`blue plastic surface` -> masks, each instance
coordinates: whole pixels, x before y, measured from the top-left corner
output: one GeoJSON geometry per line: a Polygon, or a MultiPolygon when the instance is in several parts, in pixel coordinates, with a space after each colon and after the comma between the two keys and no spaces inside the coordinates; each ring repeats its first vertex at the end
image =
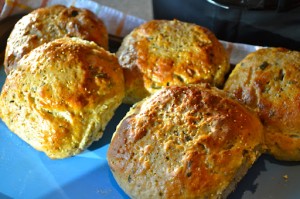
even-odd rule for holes
{"type": "MultiPolygon", "coordinates": [[[[128,198],[115,181],[107,164],[106,155],[110,140],[116,126],[129,109],[129,106],[121,105],[112,120],[108,125],[101,140],[92,144],[87,150],[77,156],[61,160],[50,160],[43,152],[38,152],[10,131],[0,119],[0,199],[7,199],[12,198],[19,199],[33,199],[37,198],[54,199],[86,199],[103,198],[111,199],[128,198]]],[[[300,180],[300,162],[280,162],[275,160],[269,156],[262,156],[249,171],[237,187],[234,193],[229,196],[230,199],[289,199],[300,199],[300,194],[299,182],[300,180]]],[[[2,66],[1,68],[0,77],[0,88],[2,87],[5,77],[2,66]]]]}

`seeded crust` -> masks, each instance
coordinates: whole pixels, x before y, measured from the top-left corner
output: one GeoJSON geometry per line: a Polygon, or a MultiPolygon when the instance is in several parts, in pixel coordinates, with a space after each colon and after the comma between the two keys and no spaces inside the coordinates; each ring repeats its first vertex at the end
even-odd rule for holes
{"type": "Polygon", "coordinates": [[[280,160],[285,160],[300,161],[300,52],[287,50],[282,48],[267,48],[256,51],[250,54],[237,65],[229,77],[224,89],[230,93],[242,103],[248,106],[258,114],[265,128],[266,145],[268,149],[267,152],[271,154],[276,158],[280,160]]]}
{"type": "Polygon", "coordinates": [[[13,132],[36,149],[45,152],[51,159],[63,158],[75,155],[87,148],[92,142],[101,138],[106,125],[113,115],[115,110],[121,103],[124,96],[124,80],[122,70],[115,55],[108,52],[94,43],[77,38],[71,38],[65,37],[42,45],[33,50],[22,58],[19,63],[21,65],[9,73],[3,87],[0,97],[0,116],[7,126],[13,132]]]}
{"type": "Polygon", "coordinates": [[[208,83],[214,86],[222,87],[224,82],[224,78],[230,68],[229,63],[229,58],[224,48],[212,32],[205,28],[197,25],[176,20],[169,21],[167,20],[152,20],[138,27],[125,37],[117,53],[119,61],[124,70],[125,84],[125,88],[126,92],[124,102],[130,104],[134,103],[155,92],[163,87],[173,85],[181,85],[203,83],[208,83]]]}
{"type": "Polygon", "coordinates": [[[108,34],[104,23],[91,12],[85,9],[76,8],[71,6],[69,8],[62,5],[56,5],[48,7],[36,9],[23,17],[17,22],[8,39],[6,48],[4,64],[7,75],[12,69],[14,69],[17,63],[22,57],[33,49],[43,44],[58,38],[66,36],[73,37],[77,37],[94,42],[108,50],[108,34]]]}
{"type": "Polygon", "coordinates": [[[109,165],[116,180],[122,189],[132,198],[206,198],[225,198],[234,188],[236,184],[245,174],[248,169],[262,152],[263,134],[262,125],[256,115],[237,102],[227,97],[223,91],[217,89],[201,86],[191,85],[189,86],[171,86],[160,90],[149,97],[134,105],[117,127],[108,150],[107,157],[109,165]]]}

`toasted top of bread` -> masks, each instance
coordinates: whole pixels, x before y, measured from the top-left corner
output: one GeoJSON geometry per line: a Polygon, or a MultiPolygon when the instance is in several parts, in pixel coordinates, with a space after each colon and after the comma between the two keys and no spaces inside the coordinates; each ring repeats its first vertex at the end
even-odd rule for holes
{"type": "Polygon", "coordinates": [[[264,48],[250,54],[239,63],[237,65],[229,77],[225,85],[224,89],[241,102],[254,110],[259,116],[265,128],[266,140],[266,144],[268,148],[268,152],[280,160],[300,160],[300,113],[299,109],[300,105],[300,52],[290,50],[281,48],[264,48]]]}
{"type": "Polygon", "coordinates": [[[138,27],[125,37],[120,48],[117,53],[119,61],[124,70],[126,92],[125,103],[134,103],[163,87],[173,85],[181,85],[201,83],[209,83],[212,85],[221,87],[224,82],[224,78],[230,68],[228,55],[222,45],[211,31],[203,27],[197,25],[176,20],[152,20],[138,27]]]}
{"type": "Polygon", "coordinates": [[[227,97],[225,93],[218,89],[195,85],[191,86],[172,86],[161,89],[149,97],[134,105],[117,127],[107,153],[108,162],[115,178],[123,190],[132,198],[224,198],[233,190],[235,186],[262,151],[263,135],[262,125],[256,115],[237,102],[227,97]]]}
{"type": "Polygon", "coordinates": [[[108,34],[104,23],[95,15],[88,10],[72,7],[66,7],[62,5],[55,5],[50,7],[40,8],[35,10],[21,18],[15,25],[8,39],[6,48],[4,64],[6,73],[8,74],[22,57],[33,49],[40,45],[61,37],[67,36],[70,37],[77,37],[94,42],[108,50],[108,34]]]}
{"type": "Polygon", "coordinates": [[[16,134],[35,148],[44,152],[52,159],[63,158],[78,154],[85,149],[94,141],[99,139],[102,135],[106,125],[113,115],[115,110],[121,103],[124,96],[124,80],[122,70],[115,55],[110,53],[93,42],[86,41],[78,38],[71,38],[65,37],[42,45],[33,50],[22,58],[19,62],[20,66],[10,72],[4,84],[0,98],[0,116],[10,130],[16,134]]]}

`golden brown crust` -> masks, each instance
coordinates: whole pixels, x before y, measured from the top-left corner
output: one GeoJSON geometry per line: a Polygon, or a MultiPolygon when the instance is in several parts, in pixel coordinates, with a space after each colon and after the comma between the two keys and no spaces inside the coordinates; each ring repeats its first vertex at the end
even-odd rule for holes
{"type": "Polygon", "coordinates": [[[122,102],[124,95],[124,80],[122,70],[115,55],[108,52],[94,43],[76,38],[71,38],[65,37],[42,45],[23,57],[20,61],[20,65],[8,75],[0,96],[1,118],[11,130],[35,148],[44,152],[51,158],[64,158],[77,154],[86,148],[94,141],[99,139],[102,135],[106,125],[113,115],[115,110],[122,102]]]}
{"type": "Polygon", "coordinates": [[[222,45],[211,31],[198,25],[187,23],[176,20],[169,21],[165,20],[152,20],[135,29],[126,37],[117,53],[118,58],[121,65],[124,69],[126,94],[125,103],[134,103],[163,87],[173,85],[180,85],[202,83],[209,83],[215,86],[223,86],[224,77],[229,69],[229,61],[228,56],[222,45]]]}
{"type": "Polygon", "coordinates": [[[131,198],[225,198],[234,188],[237,183],[260,154],[263,140],[262,126],[257,116],[235,101],[229,98],[220,89],[191,85],[189,86],[172,86],[162,89],[149,97],[134,105],[117,127],[108,150],[107,156],[109,165],[118,183],[131,198]]]}
{"type": "Polygon", "coordinates": [[[77,37],[94,42],[108,50],[108,34],[104,23],[91,12],[85,9],[76,8],[72,6],[68,8],[62,5],[55,5],[50,7],[36,9],[19,20],[16,24],[8,39],[4,63],[6,73],[13,69],[18,61],[26,54],[40,45],[58,38],[66,36],[73,37],[77,37]]]}
{"type": "Polygon", "coordinates": [[[225,85],[224,89],[230,93],[236,98],[257,112],[265,128],[266,144],[268,148],[268,152],[273,155],[278,159],[283,160],[300,160],[300,113],[299,109],[300,105],[300,52],[287,50],[282,48],[267,48],[256,51],[250,54],[236,66],[225,85]]]}

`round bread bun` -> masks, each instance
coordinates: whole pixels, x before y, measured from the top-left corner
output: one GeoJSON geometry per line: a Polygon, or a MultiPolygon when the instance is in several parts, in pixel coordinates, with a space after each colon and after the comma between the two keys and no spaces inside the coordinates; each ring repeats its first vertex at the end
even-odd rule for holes
{"type": "Polygon", "coordinates": [[[125,97],[124,102],[130,104],[134,103],[155,92],[162,87],[173,85],[181,85],[203,83],[208,83],[214,86],[222,87],[224,82],[224,78],[230,68],[229,62],[229,58],[227,53],[222,45],[211,31],[203,27],[197,25],[176,20],[153,20],[143,24],[135,29],[128,35],[124,39],[117,53],[119,62],[123,68],[125,80],[125,97]]]}
{"type": "Polygon", "coordinates": [[[279,160],[283,160],[300,161],[300,52],[287,50],[282,48],[264,48],[249,54],[237,65],[229,77],[225,85],[224,89],[241,102],[255,111],[259,116],[264,126],[267,151],[279,160]]]}
{"type": "Polygon", "coordinates": [[[73,37],[78,37],[86,40],[93,41],[108,50],[108,35],[107,30],[103,22],[95,15],[91,12],[89,10],[76,8],[71,6],[69,8],[62,5],[55,5],[50,7],[40,8],[35,10],[21,18],[15,25],[8,39],[6,48],[4,61],[5,71],[7,74],[14,69],[18,62],[22,57],[33,49],[43,44],[58,38],[66,36],[73,37]]]}
{"type": "Polygon", "coordinates": [[[256,115],[251,112],[239,103],[227,97],[224,92],[215,88],[193,85],[187,86],[172,86],[161,89],[149,97],[135,104],[117,127],[108,150],[107,156],[109,165],[116,180],[120,186],[131,198],[138,198],[225,198],[234,188],[237,183],[262,152],[263,133],[262,125],[256,115]]]}
{"type": "Polygon", "coordinates": [[[92,142],[98,140],[102,135],[106,125],[113,115],[115,110],[122,102],[124,95],[124,81],[122,69],[118,63],[117,57],[94,43],[77,38],[71,38],[65,37],[42,45],[33,50],[22,58],[19,63],[21,66],[10,72],[4,84],[2,92],[0,96],[0,116],[7,126],[13,132],[36,149],[45,152],[50,158],[54,159],[63,158],[75,155],[87,148],[92,142]]]}

